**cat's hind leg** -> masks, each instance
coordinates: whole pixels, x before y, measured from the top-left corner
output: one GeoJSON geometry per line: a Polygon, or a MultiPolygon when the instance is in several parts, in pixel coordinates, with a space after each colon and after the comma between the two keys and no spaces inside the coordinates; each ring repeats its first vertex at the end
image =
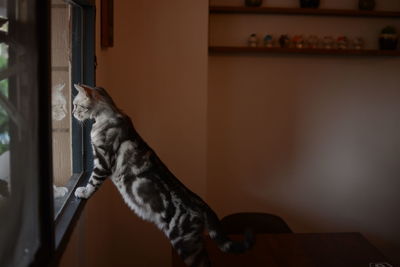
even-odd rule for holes
{"type": "Polygon", "coordinates": [[[179,239],[175,242],[172,242],[172,245],[186,265],[190,267],[210,267],[211,265],[207,252],[205,248],[203,239],[202,234],[197,234],[196,236],[186,235],[179,239]]]}

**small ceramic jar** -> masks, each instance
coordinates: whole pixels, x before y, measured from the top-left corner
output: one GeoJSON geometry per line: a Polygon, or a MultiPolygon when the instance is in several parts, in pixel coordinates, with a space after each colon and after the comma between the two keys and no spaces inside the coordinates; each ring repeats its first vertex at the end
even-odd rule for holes
{"type": "Polygon", "coordinates": [[[274,44],[273,36],[269,34],[265,35],[263,42],[264,40],[264,46],[270,48],[271,48],[275,45],[274,44]]]}
{"type": "Polygon", "coordinates": [[[387,26],[382,30],[380,35],[379,38],[379,43],[380,49],[385,50],[393,50],[397,49],[398,41],[398,37],[397,30],[392,26],[387,26]]]}
{"type": "Polygon", "coordinates": [[[248,37],[248,46],[253,47],[257,47],[259,42],[259,38],[258,38],[257,34],[254,33],[252,34],[248,37]]]}
{"type": "Polygon", "coordinates": [[[304,48],[304,40],[302,35],[298,35],[294,36],[292,40],[292,44],[294,48],[298,48],[299,49],[304,48]]]}
{"type": "Polygon", "coordinates": [[[290,42],[291,44],[289,36],[286,34],[282,35],[281,35],[279,39],[279,44],[281,48],[286,48],[290,47],[290,42]]]}
{"type": "Polygon", "coordinates": [[[312,35],[308,37],[306,41],[306,45],[308,48],[317,49],[319,44],[319,40],[318,36],[314,35],[312,35]]]}
{"type": "Polygon", "coordinates": [[[333,49],[334,47],[334,38],[331,36],[325,36],[324,38],[323,36],[322,45],[323,43],[323,48],[328,49],[333,49]]]}
{"type": "Polygon", "coordinates": [[[364,39],[360,37],[358,37],[354,39],[352,43],[354,49],[356,50],[360,50],[364,49],[365,43],[364,39]]]}
{"type": "Polygon", "coordinates": [[[350,48],[349,47],[349,41],[347,37],[345,36],[339,36],[336,41],[336,46],[338,49],[342,49],[342,50],[350,48]]]}

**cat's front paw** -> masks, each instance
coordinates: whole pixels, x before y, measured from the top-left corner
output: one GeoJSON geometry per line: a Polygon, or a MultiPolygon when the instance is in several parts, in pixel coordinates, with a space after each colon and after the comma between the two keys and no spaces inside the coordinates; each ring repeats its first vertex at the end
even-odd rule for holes
{"type": "Polygon", "coordinates": [[[75,197],[80,198],[87,199],[89,197],[89,193],[86,187],[78,187],[75,191],[75,197]]]}
{"type": "Polygon", "coordinates": [[[65,187],[58,187],[54,185],[53,186],[53,190],[54,198],[59,198],[63,197],[68,193],[68,189],[65,187]]]}

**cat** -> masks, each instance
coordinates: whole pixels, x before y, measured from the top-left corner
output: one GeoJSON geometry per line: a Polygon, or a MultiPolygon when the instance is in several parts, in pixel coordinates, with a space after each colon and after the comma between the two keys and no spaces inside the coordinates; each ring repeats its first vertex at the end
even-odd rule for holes
{"type": "Polygon", "coordinates": [[[140,136],[136,131],[129,117],[119,110],[104,88],[75,84],[78,93],[73,102],[73,115],[78,121],[95,120],[91,132],[91,140],[94,157],[94,166],[93,171],[86,186],[77,188],[74,195],[78,198],[88,199],[98,188],[109,177],[117,188],[128,206],[141,218],[154,223],[169,239],[174,248],[186,264],[191,267],[200,266],[210,266],[210,262],[203,243],[203,232],[207,229],[209,235],[223,252],[241,253],[251,248],[254,242],[251,232],[247,231],[243,241],[231,241],[223,232],[217,216],[211,208],[197,195],[184,186],[168,169],[161,161],[156,154],[140,136]]]}
{"type": "MultiPolygon", "coordinates": [[[[63,93],[64,92],[62,92],[65,86],[65,83],[61,83],[63,84],[58,84],[52,87],[52,119],[56,121],[60,121],[64,119],[66,116],[67,112],[67,108],[66,106],[67,102],[63,93]]],[[[59,187],[53,184],[53,194],[54,198],[59,198],[63,197],[68,193],[68,189],[65,187],[59,187]]]]}
{"type": "Polygon", "coordinates": [[[56,85],[52,87],[52,119],[56,121],[61,121],[66,116],[67,112],[67,102],[63,93],[64,92],[62,92],[65,86],[65,83],[61,83],[56,85]]]}

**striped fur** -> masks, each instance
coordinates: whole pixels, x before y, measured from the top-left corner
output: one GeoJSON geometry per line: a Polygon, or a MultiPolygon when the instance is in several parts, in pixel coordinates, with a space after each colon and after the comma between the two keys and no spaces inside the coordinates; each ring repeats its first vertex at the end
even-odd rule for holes
{"type": "Polygon", "coordinates": [[[208,230],[210,237],[215,240],[221,250],[233,253],[242,253],[251,247],[253,240],[250,233],[243,242],[235,242],[231,240],[223,233],[217,216],[207,204],[198,196],[183,185],[168,169],[135,130],[129,117],[119,110],[103,88],[94,88],[84,85],[74,85],[79,93],[73,101],[74,107],[73,114],[80,122],[91,118],[95,121],[92,128],[91,136],[94,158],[94,169],[87,185],[76,189],[75,196],[79,198],[88,198],[98,189],[105,179],[110,178],[118,189],[127,205],[142,219],[153,222],[169,239],[173,247],[188,266],[210,266],[210,262],[203,244],[203,230],[208,230]]]}

